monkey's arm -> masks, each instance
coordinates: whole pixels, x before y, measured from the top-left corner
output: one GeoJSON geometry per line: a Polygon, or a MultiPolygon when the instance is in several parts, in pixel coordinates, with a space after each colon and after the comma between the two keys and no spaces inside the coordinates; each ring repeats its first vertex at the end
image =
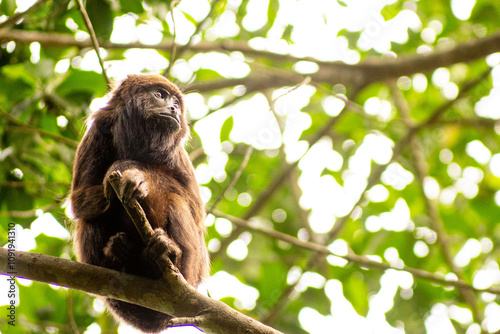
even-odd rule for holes
{"type": "Polygon", "coordinates": [[[73,213],[76,218],[85,219],[92,219],[106,211],[109,207],[109,202],[106,197],[104,192],[103,179],[114,153],[111,134],[102,131],[96,121],[86,133],[78,150],[77,150],[73,174],[74,174],[70,198],[71,200],[73,213]]]}
{"type": "Polygon", "coordinates": [[[104,189],[103,185],[94,185],[96,186],[80,187],[74,190],[71,195],[72,208],[75,218],[86,219],[90,219],[94,218],[104,212],[109,208],[109,203],[104,194],[104,189]]]}

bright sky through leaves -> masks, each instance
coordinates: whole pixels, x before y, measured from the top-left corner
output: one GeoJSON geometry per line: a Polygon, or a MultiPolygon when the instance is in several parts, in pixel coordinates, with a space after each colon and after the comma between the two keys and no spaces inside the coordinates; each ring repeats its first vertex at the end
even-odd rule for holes
{"type": "MultiPolygon", "coordinates": [[[[247,96],[247,87],[241,85],[207,94],[189,88],[202,72],[208,79],[215,73],[219,79],[242,79],[260,70],[269,71],[270,65],[254,61],[259,57],[239,51],[226,52],[206,51],[176,60],[170,74],[186,90],[185,102],[193,124],[193,139],[203,150],[205,157],[196,166],[196,176],[201,188],[203,200],[209,207],[232,177],[239,147],[250,145],[269,159],[283,159],[270,167],[271,180],[284,165],[298,162],[296,207],[306,213],[307,228],[286,229],[291,217],[291,209],[280,203],[268,217],[252,217],[254,225],[275,228],[309,242],[314,235],[320,244],[339,220],[350,216],[356,227],[350,227],[351,239],[339,237],[328,246],[334,254],[327,257],[327,263],[335,269],[348,269],[349,262],[341,258],[354,249],[400,270],[410,256],[401,251],[401,240],[379,239],[394,233],[408,233],[413,267],[436,260],[438,238],[428,218],[414,212],[424,210],[424,201],[414,204],[415,193],[409,188],[421,181],[423,196],[442,208],[441,215],[453,223],[445,223],[453,244],[452,264],[463,271],[476,264],[471,281],[475,288],[485,289],[500,283],[499,261],[485,257],[493,252],[496,236],[474,234],[456,217],[455,206],[475,200],[500,206],[500,182],[495,182],[483,193],[481,186],[489,176],[500,178],[500,154],[481,136],[469,138],[452,124],[440,133],[440,138],[429,136],[419,144],[426,149],[443,146],[425,167],[431,172],[420,179],[410,158],[394,159],[399,142],[393,139],[407,124],[389,89],[368,87],[358,111],[350,114],[352,122],[344,133],[330,133],[311,145],[308,141],[311,128],[324,120],[313,113],[319,110],[329,117],[338,116],[345,106],[346,87],[339,84],[325,94],[325,87],[314,83],[257,92],[247,96]],[[401,130],[392,136],[381,130],[397,121],[401,130]],[[377,183],[368,184],[375,169],[386,165],[377,183]],[[463,155],[446,147],[458,141],[464,141],[463,155]],[[383,252],[372,255],[384,240],[387,244],[383,252]],[[374,237],[363,239],[357,228],[374,237]],[[456,236],[459,229],[467,236],[463,241],[456,236]],[[231,129],[222,135],[223,127],[231,129]]],[[[398,8],[396,0],[281,0],[272,25],[268,27],[270,0],[251,0],[245,11],[241,11],[242,0],[226,0],[224,9],[205,23],[203,37],[195,36],[191,43],[230,41],[246,36],[252,49],[325,61],[339,61],[346,64],[360,64],[368,58],[397,59],[406,45],[417,54],[431,54],[441,47],[450,49],[459,42],[452,40],[454,24],[468,24],[477,5],[475,0],[451,0],[442,2],[449,8],[450,16],[430,15],[424,19],[419,13],[424,1],[406,1],[398,8]]],[[[322,271],[305,271],[295,263],[281,264],[278,256],[268,259],[272,264],[253,273],[255,244],[274,255],[289,252],[291,246],[283,242],[272,246],[261,243],[262,236],[246,231],[228,243],[226,253],[236,274],[218,264],[203,287],[216,299],[233,300],[237,308],[261,315],[267,312],[259,302],[265,292],[277,301],[281,291],[270,293],[271,286],[257,280],[261,272],[283,269],[281,279],[289,284],[298,283],[294,298],[314,299],[314,292],[322,291],[332,304],[327,308],[294,305],[301,328],[310,333],[325,333],[325,328],[334,328],[336,333],[399,333],[412,332],[406,323],[388,320],[390,313],[415,296],[415,277],[408,272],[391,269],[381,272],[377,284],[366,287],[363,268],[346,281],[324,275],[322,271]]],[[[210,12],[210,2],[203,0],[183,0],[170,12],[165,8],[159,15],[122,14],[114,18],[110,42],[120,44],[139,43],[156,46],[175,30],[175,41],[182,46],[189,41],[198,23],[210,12]]],[[[479,326],[462,300],[430,301],[421,316],[427,333],[456,333],[456,323],[469,334],[480,333],[481,327],[488,332],[500,331],[500,308],[491,294],[483,293],[477,298],[484,309],[484,321],[479,326]]],[[[439,67],[428,73],[414,73],[398,77],[395,86],[403,92],[413,92],[424,100],[452,101],[459,95],[461,85],[473,70],[464,62],[450,66],[439,67]]],[[[135,48],[124,51],[122,58],[115,56],[115,50],[101,48],[108,76],[118,81],[131,73],[150,72],[163,73],[170,63],[163,51],[135,48]]],[[[466,119],[500,120],[500,57],[498,53],[486,57],[486,64],[493,68],[490,87],[476,100],[471,99],[458,106],[458,110],[471,110],[466,119]]],[[[19,228],[21,250],[36,250],[44,236],[69,240],[68,230],[53,215],[40,210],[29,228],[19,228]]],[[[56,74],[63,75],[72,69],[102,73],[95,50],[85,50],[60,59],[52,64],[56,74]]],[[[222,195],[243,212],[258,201],[262,180],[245,175],[248,189],[231,189],[222,195]]],[[[211,253],[216,254],[236,227],[227,219],[208,214],[206,224],[212,231],[207,240],[211,253]]],[[[295,74],[312,75],[323,69],[317,63],[306,59],[293,63],[295,74]]],[[[89,35],[75,18],[67,18],[65,25],[79,41],[89,40],[89,35]]],[[[29,43],[29,62],[42,65],[46,53],[41,43],[29,43]]],[[[435,103],[421,103],[412,122],[422,121],[435,108],[435,103]]],[[[59,130],[74,126],[70,115],[59,115],[53,120],[59,130]]],[[[92,97],[88,109],[94,112],[107,104],[106,96],[92,97]]],[[[20,167],[10,169],[10,178],[24,180],[30,169],[20,167]]],[[[452,280],[458,277],[443,265],[436,264],[436,273],[452,280]]],[[[36,1],[16,0],[17,12],[27,11],[36,1]]],[[[456,30],[471,30],[481,37],[485,28],[472,23],[456,30]]],[[[3,46],[8,54],[14,54],[20,46],[11,40],[3,46]]],[[[175,328],[167,333],[199,333],[195,328],[175,328]]],[[[101,327],[94,322],[84,333],[101,333],[101,327]]],[[[475,221],[482,217],[468,212],[464,220],[475,221]]],[[[8,147],[0,147],[0,157],[9,155],[8,147]]],[[[118,332],[130,334],[133,330],[122,325],[118,332]]],[[[432,295],[432,287],[427,287],[423,296],[432,295]]],[[[5,290],[5,282],[0,279],[0,291],[5,290]]],[[[16,118],[23,113],[15,108],[16,118]]]]}

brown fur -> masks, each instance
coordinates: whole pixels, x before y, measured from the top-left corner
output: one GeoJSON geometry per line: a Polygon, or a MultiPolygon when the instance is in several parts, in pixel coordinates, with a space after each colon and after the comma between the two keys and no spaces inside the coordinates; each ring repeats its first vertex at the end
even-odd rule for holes
{"type": "MultiPolygon", "coordinates": [[[[190,136],[181,93],[175,85],[159,75],[129,75],[112,93],[108,105],[91,116],[88,129],[77,150],[74,168],[74,176],[70,198],[76,222],[74,237],[75,250],[78,260],[84,262],[150,278],[159,278],[162,274],[153,258],[160,255],[150,249],[165,249],[190,285],[196,286],[208,275],[209,265],[208,255],[204,239],[204,210],[192,165],[182,144],[190,136]],[[160,247],[145,247],[134,226],[108,184],[107,175],[116,170],[123,172],[122,195],[126,201],[136,197],[140,201],[155,232],[152,243],[161,244],[160,247]],[[165,104],[152,95],[158,90],[162,90],[177,98],[180,125],[169,118],[157,114],[165,110],[165,104]]],[[[157,332],[163,330],[172,317],[146,308],[107,298],[108,309],[119,319],[146,332],[157,332]]]]}

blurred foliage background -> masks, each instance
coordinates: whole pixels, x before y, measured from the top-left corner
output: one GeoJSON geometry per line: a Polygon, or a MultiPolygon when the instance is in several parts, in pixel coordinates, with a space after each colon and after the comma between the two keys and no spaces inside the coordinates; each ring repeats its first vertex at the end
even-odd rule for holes
{"type": "MultiPolygon", "coordinates": [[[[500,4],[493,0],[375,0],[371,1],[235,0],[185,0],[178,2],[151,0],[87,0],[84,4],[99,43],[106,73],[114,81],[135,72],[165,73],[184,90],[192,127],[192,138],[188,146],[207,207],[207,240],[212,257],[212,276],[206,284],[211,296],[287,333],[492,333],[500,331],[499,271],[500,140],[498,127],[500,86],[500,4]],[[300,240],[328,246],[331,255],[318,255],[300,240]],[[267,231],[232,224],[235,216],[267,231]],[[269,229],[294,237],[291,244],[270,233],[269,229]],[[463,281],[465,288],[454,287],[444,281],[463,281]]],[[[77,0],[0,0],[0,241],[6,245],[9,223],[16,224],[18,249],[74,259],[69,234],[72,224],[66,213],[74,151],[84,131],[86,115],[104,105],[108,89],[77,0]]],[[[0,331],[10,333],[125,333],[131,330],[117,326],[97,299],[79,291],[18,279],[17,327],[7,326],[7,316],[0,315],[0,331]]],[[[0,280],[0,302],[7,305],[7,282],[0,280]]],[[[186,328],[167,332],[194,332],[186,328]]]]}

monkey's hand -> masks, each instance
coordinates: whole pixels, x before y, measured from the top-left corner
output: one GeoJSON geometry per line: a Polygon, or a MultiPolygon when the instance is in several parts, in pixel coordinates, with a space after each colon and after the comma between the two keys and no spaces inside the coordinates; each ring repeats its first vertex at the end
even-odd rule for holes
{"type": "Polygon", "coordinates": [[[158,228],[154,230],[144,251],[145,257],[153,259],[160,259],[161,257],[168,256],[174,265],[178,268],[181,263],[181,258],[182,252],[178,245],[168,237],[167,233],[161,228],[158,228]]]}
{"type": "Polygon", "coordinates": [[[131,249],[129,240],[127,237],[125,232],[119,232],[110,238],[108,242],[103,251],[104,252],[105,260],[104,266],[108,268],[117,270],[121,270],[130,259],[130,255],[131,249]]]}
{"type": "MultiPolygon", "coordinates": [[[[149,189],[149,185],[143,172],[135,168],[130,168],[132,169],[127,169],[121,172],[122,174],[122,178],[119,189],[119,193],[123,203],[129,203],[134,199],[140,200],[146,197],[148,193],[149,189]]],[[[112,198],[114,191],[110,184],[108,179],[111,174],[120,169],[111,167],[105,177],[104,182],[104,190],[106,197],[108,201],[112,198]]]]}

